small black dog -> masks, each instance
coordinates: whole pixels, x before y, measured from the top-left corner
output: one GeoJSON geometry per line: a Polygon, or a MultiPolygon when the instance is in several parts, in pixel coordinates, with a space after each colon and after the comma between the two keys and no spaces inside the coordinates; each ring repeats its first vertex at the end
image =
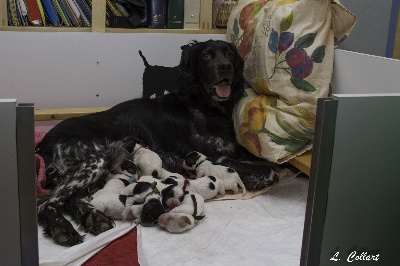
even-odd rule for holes
{"type": "Polygon", "coordinates": [[[145,67],[143,75],[143,98],[151,98],[152,96],[157,97],[167,94],[164,92],[174,92],[178,89],[179,70],[178,66],[174,67],[167,67],[154,65],[154,66],[150,65],[147,60],[144,56],[140,50],[138,54],[142,57],[145,67]]]}
{"type": "Polygon", "coordinates": [[[136,140],[158,154],[162,158],[164,168],[172,172],[182,172],[182,163],[188,152],[197,151],[220,164],[234,168],[239,174],[243,182],[248,190],[257,190],[271,185],[271,175],[277,175],[268,165],[251,165],[239,162],[239,160],[254,160],[254,156],[237,143],[232,118],[233,108],[243,95],[243,62],[234,46],[226,42],[209,40],[205,42],[194,42],[182,47],[182,54],[179,66],[179,83],[177,91],[152,99],[135,99],[121,103],[105,111],[81,117],[64,120],[49,131],[37,147],[37,151],[45,160],[48,187],[55,189],[53,194],[41,199],[38,203],[38,221],[44,228],[45,233],[49,234],[57,243],[64,245],[74,245],[82,241],[82,237],[63,216],[63,210],[88,231],[97,234],[113,227],[113,220],[95,209],[85,200],[89,193],[93,193],[103,184],[108,173],[122,173],[121,164],[127,160],[132,160],[132,139],[136,140]]]}

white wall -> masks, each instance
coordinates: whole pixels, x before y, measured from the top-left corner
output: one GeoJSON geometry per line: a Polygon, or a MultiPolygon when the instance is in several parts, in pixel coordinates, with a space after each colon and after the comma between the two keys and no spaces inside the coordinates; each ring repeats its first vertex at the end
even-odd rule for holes
{"type": "Polygon", "coordinates": [[[333,93],[338,94],[369,94],[392,93],[400,93],[400,60],[392,59],[376,56],[341,50],[335,50],[334,70],[333,72],[332,85],[333,93]]]}
{"type": "Polygon", "coordinates": [[[103,33],[79,33],[65,32],[61,33],[17,32],[0,32],[0,98],[15,98],[20,102],[33,102],[36,108],[98,107],[105,106],[112,106],[120,102],[142,96],[142,77],[144,69],[144,64],[137,51],[141,50],[151,65],[172,66],[179,65],[181,46],[193,40],[225,39],[225,35],[220,34],[206,35],[175,34],[103,33]]]}

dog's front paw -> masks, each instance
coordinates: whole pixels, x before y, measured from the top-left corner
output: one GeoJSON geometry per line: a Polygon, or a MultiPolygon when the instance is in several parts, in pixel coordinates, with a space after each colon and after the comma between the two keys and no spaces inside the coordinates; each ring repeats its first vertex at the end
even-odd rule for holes
{"type": "Polygon", "coordinates": [[[94,234],[97,235],[106,231],[114,227],[115,225],[113,219],[105,215],[102,212],[95,210],[89,214],[86,219],[84,225],[82,225],[85,230],[86,231],[94,234]]]}
{"type": "Polygon", "coordinates": [[[63,221],[63,223],[58,225],[54,225],[51,229],[50,227],[50,233],[55,242],[60,245],[67,246],[73,246],[75,245],[83,242],[83,238],[73,227],[68,221],[63,221]]]}

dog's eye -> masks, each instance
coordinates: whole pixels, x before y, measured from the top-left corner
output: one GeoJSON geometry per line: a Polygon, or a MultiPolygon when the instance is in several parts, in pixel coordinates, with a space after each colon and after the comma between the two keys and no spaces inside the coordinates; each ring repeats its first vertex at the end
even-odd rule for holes
{"type": "Polygon", "coordinates": [[[203,59],[210,59],[211,57],[210,53],[204,53],[202,56],[203,59]]]}
{"type": "Polygon", "coordinates": [[[226,55],[228,59],[233,59],[234,57],[233,53],[231,52],[227,52],[227,54],[226,55]]]}

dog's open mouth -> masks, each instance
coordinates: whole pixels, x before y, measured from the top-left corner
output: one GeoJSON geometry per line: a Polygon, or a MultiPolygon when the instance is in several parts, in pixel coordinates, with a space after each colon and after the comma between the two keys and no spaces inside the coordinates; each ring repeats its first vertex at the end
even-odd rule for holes
{"type": "Polygon", "coordinates": [[[218,96],[219,99],[224,100],[228,99],[231,93],[231,88],[230,84],[227,79],[225,79],[216,84],[213,84],[212,87],[215,92],[216,96],[218,96]]]}

